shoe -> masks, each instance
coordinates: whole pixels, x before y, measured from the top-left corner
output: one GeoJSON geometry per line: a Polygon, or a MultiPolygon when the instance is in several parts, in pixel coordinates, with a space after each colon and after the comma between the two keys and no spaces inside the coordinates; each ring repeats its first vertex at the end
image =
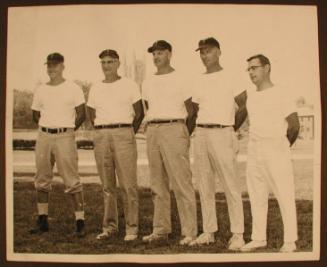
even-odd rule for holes
{"type": "Polygon", "coordinates": [[[47,232],[49,231],[48,216],[49,215],[40,215],[39,214],[38,219],[36,222],[37,226],[34,228],[30,230],[30,234],[37,234],[47,232]]]}
{"type": "Polygon", "coordinates": [[[78,238],[79,237],[84,237],[86,235],[85,228],[85,224],[84,220],[80,219],[76,221],[76,232],[75,232],[78,238]]]}
{"type": "Polygon", "coordinates": [[[190,246],[201,245],[209,245],[211,243],[215,242],[214,233],[201,233],[203,234],[199,235],[196,239],[189,243],[190,246]]]}
{"type": "Polygon", "coordinates": [[[287,242],[285,243],[284,243],[280,250],[280,252],[287,253],[293,252],[296,251],[296,246],[295,242],[287,242]]]}
{"type": "Polygon", "coordinates": [[[185,236],[184,238],[180,240],[179,244],[182,245],[188,245],[193,241],[197,238],[196,237],[190,236],[185,236]]]}
{"type": "Polygon", "coordinates": [[[168,235],[166,234],[157,234],[153,233],[149,235],[143,237],[142,240],[144,242],[149,242],[149,243],[151,242],[166,241],[168,240],[168,235]]]}
{"type": "Polygon", "coordinates": [[[233,234],[231,238],[229,240],[228,245],[228,249],[231,250],[238,250],[245,245],[245,242],[243,238],[243,234],[233,234]]]}
{"type": "Polygon", "coordinates": [[[126,236],[125,234],[124,241],[128,242],[129,241],[133,241],[137,239],[139,237],[135,234],[127,234],[126,236]]]}
{"type": "Polygon", "coordinates": [[[117,230],[112,229],[108,230],[103,229],[103,232],[97,235],[96,239],[101,240],[108,239],[116,235],[117,234],[117,230]]]}
{"type": "Polygon", "coordinates": [[[240,250],[244,252],[248,251],[252,251],[257,249],[259,248],[266,247],[267,245],[267,241],[265,240],[253,240],[251,241],[240,248],[240,250]]]}

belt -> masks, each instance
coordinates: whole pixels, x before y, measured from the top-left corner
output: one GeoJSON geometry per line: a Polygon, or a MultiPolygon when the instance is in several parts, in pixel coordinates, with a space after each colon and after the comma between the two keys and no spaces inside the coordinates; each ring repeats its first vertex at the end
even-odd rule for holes
{"type": "Polygon", "coordinates": [[[223,128],[230,127],[230,125],[226,125],[214,124],[196,124],[197,127],[206,128],[223,128]]]}
{"type": "Polygon", "coordinates": [[[185,120],[183,119],[173,119],[169,120],[154,120],[148,121],[148,124],[156,124],[167,123],[180,122],[185,123],[185,120]]]}
{"type": "Polygon", "coordinates": [[[109,124],[107,125],[97,125],[93,127],[96,129],[104,129],[119,128],[123,128],[132,127],[132,124],[109,124]]]}
{"type": "Polygon", "coordinates": [[[44,133],[45,132],[53,134],[66,132],[68,128],[51,128],[41,127],[41,129],[44,133]]]}

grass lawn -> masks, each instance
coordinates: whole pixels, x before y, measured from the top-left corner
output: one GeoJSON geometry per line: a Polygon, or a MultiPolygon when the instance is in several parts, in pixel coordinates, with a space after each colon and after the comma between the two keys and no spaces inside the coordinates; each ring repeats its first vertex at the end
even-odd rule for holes
{"type": "MultiPolygon", "coordinates": [[[[86,238],[78,239],[72,235],[75,228],[72,204],[69,195],[63,194],[63,185],[58,183],[54,184],[50,202],[49,215],[50,231],[41,235],[29,235],[29,229],[34,226],[37,217],[36,210],[35,190],[32,182],[14,182],[14,251],[21,253],[54,253],[77,254],[108,254],[119,253],[142,254],[209,253],[225,253],[229,252],[226,248],[228,239],[231,235],[229,228],[229,222],[224,194],[217,193],[217,211],[220,230],[216,235],[217,242],[209,246],[199,247],[184,247],[177,244],[180,238],[180,225],[175,200],[172,201],[172,223],[173,231],[167,244],[148,245],[142,243],[141,239],[129,244],[124,243],[123,239],[124,233],[124,218],[122,212],[122,203],[120,198],[118,203],[119,209],[119,222],[120,228],[119,235],[111,240],[99,241],[94,238],[101,230],[101,226],[103,210],[102,201],[102,190],[99,184],[84,184],[87,234],[86,238]]],[[[312,251],[312,200],[297,200],[298,226],[299,239],[297,243],[299,251],[312,251]]],[[[269,201],[268,232],[268,247],[257,252],[276,252],[282,244],[282,237],[283,227],[277,202],[272,197],[269,201]]],[[[139,234],[141,236],[151,233],[152,227],[153,207],[150,190],[141,188],[139,192],[140,200],[140,227],[139,234]]],[[[243,198],[245,217],[245,240],[249,242],[251,227],[251,221],[250,204],[246,193],[243,198]]],[[[202,232],[202,223],[199,199],[197,195],[197,201],[199,232],[202,232]]]]}

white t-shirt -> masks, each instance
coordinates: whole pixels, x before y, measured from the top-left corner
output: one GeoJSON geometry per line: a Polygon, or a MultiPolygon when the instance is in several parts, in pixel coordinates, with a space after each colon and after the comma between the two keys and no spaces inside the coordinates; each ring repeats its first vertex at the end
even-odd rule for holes
{"type": "Polygon", "coordinates": [[[235,102],[234,97],[240,94],[244,89],[235,82],[236,77],[232,75],[226,70],[223,70],[208,74],[202,74],[196,77],[193,84],[192,95],[192,101],[199,104],[199,110],[197,120],[197,124],[211,124],[234,125],[235,117],[235,102]]]}
{"type": "Polygon", "coordinates": [[[187,117],[187,113],[184,102],[187,99],[191,97],[190,91],[188,93],[185,83],[185,79],[176,71],[167,74],[159,75],[153,75],[144,81],[142,87],[142,98],[148,102],[149,108],[146,114],[146,120],[150,121],[156,119],[184,119],[187,117]]]}
{"type": "Polygon", "coordinates": [[[126,78],[122,78],[112,83],[99,82],[93,85],[90,90],[87,105],[88,106],[95,109],[96,111],[95,125],[111,124],[120,123],[132,123],[135,114],[133,104],[141,99],[140,91],[138,85],[133,81],[126,78]]]}
{"type": "Polygon", "coordinates": [[[285,137],[287,132],[287,124],[286,117],[290,115],[291,113],[296,112],[295,102],[292,102],[285,94],[285,89],[278,86],[273,86],[273,87],[266,89],[262,91],[250,90],[247,91],[247,107],[249,119],[249,132],[265,138],[276,138],[285,137]]]}
{"type": "Polygon", "coordinates": [[[36,111],[40,111],[41,115],[39,125],[43,127],[54,128],[62,128],[60,127],[75,128],[75,115],[76,117],[75,107],[85,103],[84,95],[82,89],[76,84],[70,81],[66,81],[56,86],[46,84],[42,84],[37,87],[34,93],[31,109],[36,111]]]}

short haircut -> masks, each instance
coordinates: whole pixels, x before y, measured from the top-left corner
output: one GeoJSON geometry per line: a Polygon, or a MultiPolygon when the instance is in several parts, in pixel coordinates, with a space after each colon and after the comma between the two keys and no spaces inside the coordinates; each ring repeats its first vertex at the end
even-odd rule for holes
{"type": "Polygon", "coordinates": [[[248,62],[254,59],[259,59],[260,63],[263,65],[271,65],[270,62],[270,60],[265,56],[261,54],[256,54],[258,55],[251,56],[251,57],[247,59],[247,63],[248,62]]]}

